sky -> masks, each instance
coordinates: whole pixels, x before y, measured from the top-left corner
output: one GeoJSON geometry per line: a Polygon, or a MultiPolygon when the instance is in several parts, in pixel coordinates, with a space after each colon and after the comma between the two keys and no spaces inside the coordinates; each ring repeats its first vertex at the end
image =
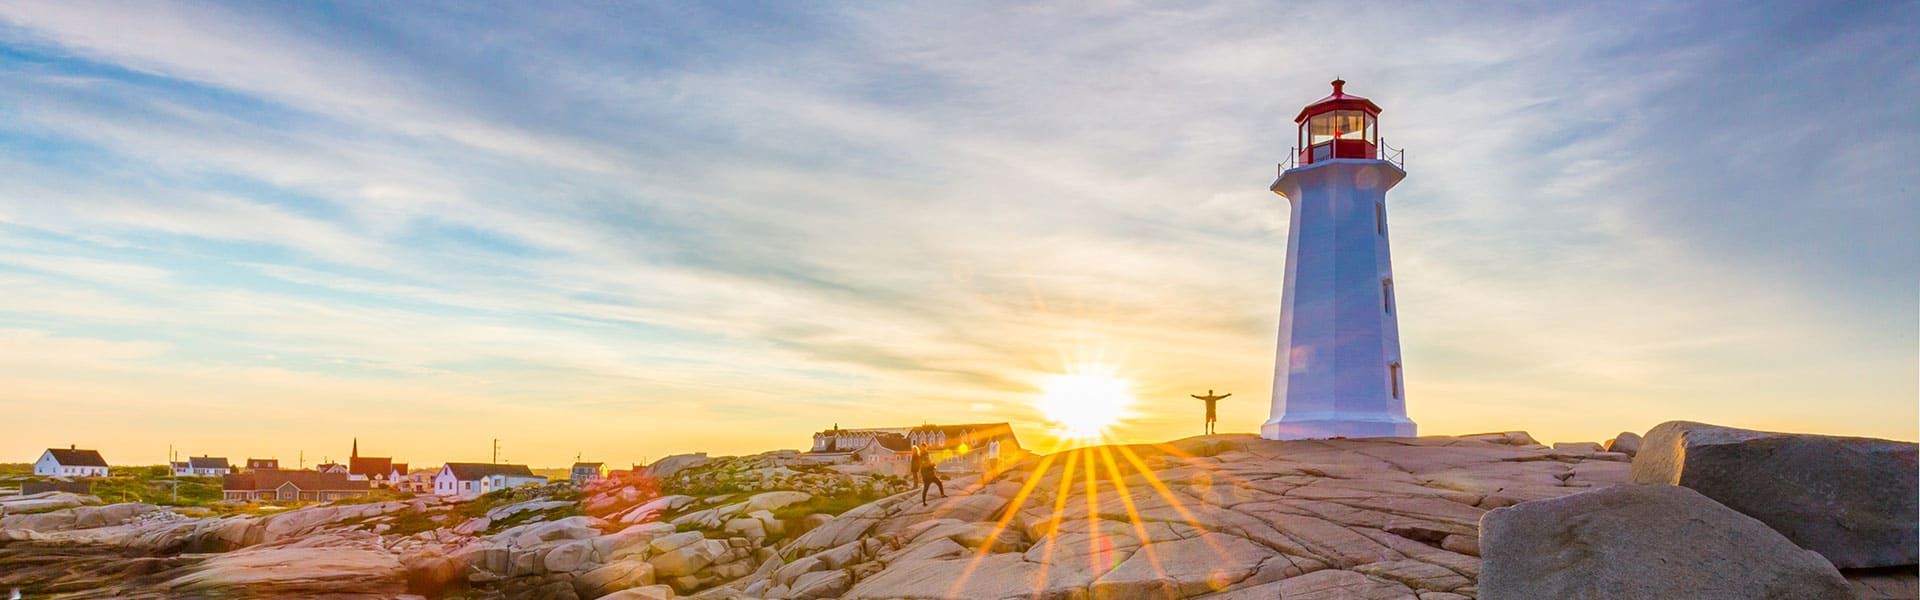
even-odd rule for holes
{"type": "Polygon", "coordinates": [[[1387,3],[1223,1],[1162,4],[890,3],[166,3],[20,2],[0,4],[0,411],[10,423],[0,460],[32,461],[44,447],[97,447],[114,463],[158,464],[168,453],[339,460],[356,437],[364,453],[422,464],[491,459],[559,466],[580,457],[622,466],[683,452],[734,454],[805,446],[824,428],[1011,421],[1028,447],[1051,447],[1054,429],[1034,404],[1049,376],[1092,369],[1124,378],[1136,400],[1112,437],[1146,443],[1199,434],[1201,405],[1186,395],[1221,390],[1221,432],[1255,432],[1268,413],[1287,232],[1286,202],[1266,189],[1294,141],[1291,118],[1338,77],[1382,106],[1381,135],[1405,152],[1408,176],[1388,197],[1409,414],[1427,435],[1526,429],[1542,441],[1597,441],[1678,418],[1754,428],[1915,440],[1920,434],[1920,208],[1914,205],[1920,146],[1920,3],[1387,3]]]}

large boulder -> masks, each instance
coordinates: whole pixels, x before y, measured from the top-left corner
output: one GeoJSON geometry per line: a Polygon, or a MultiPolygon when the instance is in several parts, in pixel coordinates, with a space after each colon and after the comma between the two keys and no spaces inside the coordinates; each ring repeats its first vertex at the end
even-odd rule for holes
{"type": "Polygon", "coordinates": [[[1920,478],[1916,477],[1920,444],[1875,439],[1765,432],[1678,421],[1660,424],[1650,431],[1634,460],[1631,475],[1634,482],[1682,485],[1769,525],[1801,547],[1816,551],[1840,568],[1865,568],[1910,565],[1920,562],[1920,518],[1920,478]]]}
{"type": "Polygon", "coordinates": [[[542,558],[543,565],[548,572],[564,573],[590,570],[598,567],[603,561],[603,555],[598,552],[595,546],[595,540],[584,539],[563,543],[548,550],[542,558]]]}
{"type": "Polygon", "coordinates": [[[652,564],[639,560],[621,560],[606,565],[576,577],[573,582],[580,598],[597,598],[631,588],[654,584],[654,570],[652,564]]]}
{"type": "Polygon", "coordinates": [[[166,589],[180,597],[314,597],[337,598],[391,598],[407,592],[408,572],[398,557],[383,547],[378,537],[364,532],[318,534],[275,544],[255,546],[232,552],[212,555],[187,573],[164,584],[166,589]]]}
{"type": "Polygon", "coordinates": [[[1635,432],[1622,432],[1614,438],[1608,441],[1605,446],[1605,451],[1621,453],[1632,456],[1637,454],[1643,443],[1643,438],[1635,432]]]}
{"type": "Polygon", "coordinates": [[[671,476],[683,470],[704,464],[710,460],[705,452],[688,454],[674,455],[663,458],[645,468],[645,475],[657,479],[663,479],[671,476]]]}
{"type": "Polygon", "coordinates": [[[0,515],[42,512],[81,506],[86,504],[99,502],[99,498],[58,491],[51,491],[4,498],[0,498],[0,515]]]}
{"type": "Polygon", "coordinates": [[[741,512],[751,512],[759,510],[776,510],[791,505],[806,502],[811,499],[812,495],[804,492],[788,491],[773,491],[757,494],[749,498],[741,512]]]}
{"type": "Polygon", "coordinates": [[[678,510],[694,501],[693,497],[682,495],[670,495],[654,499],[617,514],[609,518],[624,523],[641,523],[656,520],[658,516],[671,511],[678,510]]]}
{"type": "Polygon", "coordinates": [[[676,597],[671,587],[664,584],[657,584],[627,589],[603,596],[597,600],[669,600],[676,597]]]}
{"type": "Polygon", "coordinates": [[[594,528],[595,521],[589,517],[575,516],[552,521],[539,522],[513,527],[491,536],[498,544],[525,548],[542,545],[542,543],[563,540],[577,540],[598,537],[599,531],[594,528]]]}
{"type": "Polygon", "coordinates": [[[32,514],[14,514],[0,518],[0,529],[22,529],[43,532],[103,527],[123,524],[141,515],[162,509],[155,505],[140,503],[127,503],[99,506],[66,505],[66,502],[77,497],[60,491],[40,495],[48,506],[68,506],[64,508],[32,514]]]}
{"type": "Polygon", "coordinates": [[[726,543],[718,540],[704,540],[663,551],[649,558],[648,562],[653,566],[657,577],[674,577],[691,575],[717,561],[728,549],[726,543]]]}
{"type": "Polygon", "coordinates": [[[1819,555],[1800,548],[1764,524],[1724,506],[1688,488],[1665,485],[1621,485],[1559,498],[1528,502],[1487,512],[1481,523],[1479,545],[1483,561],[1477,589],[1482,600],[1685,598],[1700,600],[1842,600],[1853,598],[1845,579],[1819,555]]]}

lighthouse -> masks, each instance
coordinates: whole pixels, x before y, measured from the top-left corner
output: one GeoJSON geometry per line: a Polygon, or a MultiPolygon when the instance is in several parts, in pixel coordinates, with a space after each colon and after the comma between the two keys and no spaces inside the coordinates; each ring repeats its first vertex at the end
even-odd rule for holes
{"type": "Polygon", "coordinates": [[[1297,143],[1269,189],[1290,203],[1290,222],[1270,419],[1260,429],[1266,439],[1307,439],[1341,437],[1407,437],[1416,435],[1416,426],[1405,413],[1406,381],[1400,352],[1385,193],[1405,177],[1403,153],[1391,150],[1379,136],[1379,106],[1366,98],[1344,93],[1344,81],[1334,80],[1332,94],[1308,105],[1296,115],[1297,143]]]}

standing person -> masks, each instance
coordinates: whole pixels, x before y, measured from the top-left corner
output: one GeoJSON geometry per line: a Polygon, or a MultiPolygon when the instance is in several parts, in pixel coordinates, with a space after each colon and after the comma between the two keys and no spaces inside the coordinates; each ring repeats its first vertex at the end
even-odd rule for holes
{"type": "Polygon", "coordinates": [[[922,465],[926,462],[926,454],[923,446],[919,445],[914,445],[911,450],[911,459],[909,469],[912,480],[913,487],[922,487],[920,474],[922,465]]]}
{"type": "Polygon", "coordinates": [[[923,453],[919,466],[918,477],[921,487],[923,506],[927,505],[927,493],[932,488],[938,486],[942,498],[946,497],[943,484],[934,463],[929,454],[923,453]]]}
{"type": "Polygon", "coordinates": [[[1213,390],[1209,389],[1205,396],[1197,395],[1191,395],[1191,397],[1201,400],[1205,403],[1205,419],[1204,430],[1206,435],[1211,435],[1215,433],[1216,413],[1216,405],[1217,401],[1231,396],[1231,393],[1220,395],[1214,395],[1213,390]]]}

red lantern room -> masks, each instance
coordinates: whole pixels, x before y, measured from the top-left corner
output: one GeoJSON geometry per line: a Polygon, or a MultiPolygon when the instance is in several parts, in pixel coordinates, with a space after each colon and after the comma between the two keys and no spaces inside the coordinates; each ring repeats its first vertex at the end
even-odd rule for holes
{"type": "Polygon", "coordinates": [[[1333,93],[1303,108],[1295,119],[1298,126],[1298,165],[1303,166],[1330,159],[1375,159],[1380,157],[1377,123],[1380,107],[1367,98],[1346,94],[1343,90],[1345,81],[1338,79],[1331,82],[1333,93]]]}

